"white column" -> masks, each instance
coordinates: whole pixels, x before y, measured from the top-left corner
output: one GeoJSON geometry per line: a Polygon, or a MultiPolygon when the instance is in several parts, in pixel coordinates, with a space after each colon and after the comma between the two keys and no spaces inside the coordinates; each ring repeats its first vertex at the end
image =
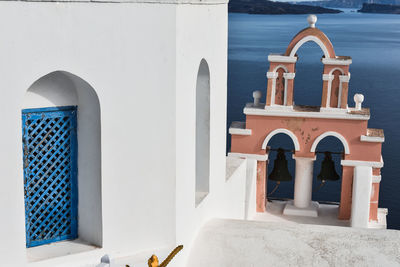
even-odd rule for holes
{"type": "Polygon", "coordinates": [[[353,185],[352,196],[351,221],[351,227],[366,228],[368,227],[370,208],[370,202],[372,183],[372,167],[366,166],[356,166],[354,169],[353,185]]]}
{"type": "Polygon", "coordinates": [[[292,156],[296,160],[295,183],[294,201],[291,201],[286,204],[283,213],[284,215],[301,216],[318,217],[318,210],[319,206],[318,202],[311,202],[312,192],[313,170],[313,163],[317,157],[312,158],[298,157],[292,156]]]}
{"type": "Polygon", "coordinates": [[[288,80],[294,79],[295,77],[295,73],[284,73],[283,76],[284,80],[285,78],[284,89],[284,101],[283,105],[286,106],[287,104],[287,92],[288,84],[287,86],[288,80]]]}
{"type": "Polygon", "coordinates": [[[276,72],[267,72],[267,77],[268,79],[272,79],[271,97],[271,106],[275,104],[276,84],[276,80],[278,76],[278,73],[276,72]]]}
{"type": "Polygon", "coordinates": [[[292,156],[296,161],[295,179],[294,200],[294,206],[298,208],[308,208],[311,204],[312,191],[313,173],[313,164],[315,160],[315,157],[313,158],[298,157],[292,156]]]}
{"type": "Polygon", "coordinates": [[[328,74],[323,74],[323,81],[328,81],[327,94],[327,102],[326,107],[329,108],[330,106],[330,102],[332,82],[334,78],[334,75],[328,74]]]}

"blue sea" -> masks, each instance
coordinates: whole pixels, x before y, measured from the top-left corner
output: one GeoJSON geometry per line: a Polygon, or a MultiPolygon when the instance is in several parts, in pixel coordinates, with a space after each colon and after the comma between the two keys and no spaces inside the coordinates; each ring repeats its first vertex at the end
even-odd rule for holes
{"type": "MultiPolygon", "coordinates": [[[[371,117],[368,128],[384,128],[385,141],[383,145],[383,155],[384,165],[380,190],[380,207],[388,208],[388,228],[400,229],[400,35],[400,15],[376,14],[363,14],[347,10],[340,14],[324,14],[318,15],[317,27],[326,33],[333,44],[337,55],[352,57],[353,62],[350,66],[351,78],[349,86],[349,106],[354,106],[353,95],[360,92],[366,96],[362,106],[371,108],[371,117]]],[[[232,121],[245,121],[243,110],[245,103],[253,101],[251,93],[255,90],[261,90],[265,99],[267,82],[266,75],[269,66],[267,58],[270,53],[283,53],[290,41],[298,31],[308,26],[306,19],[308,15],[256,15],[229,13],[228,109],[228,127],[232,121]]],[[[314,43],[307,43],[298,51],[299,59],[296,67],[295,90],[294,100],[296,104],[313,105],[320,105],[322,92],[322,72],[323,66],[321,62],[322,50],[314,43]]],[[[323,155],[318,155],[314,167],[313,200],[339,202],[341,180],[336,182],[328,182],[325,186],[318,190],[319,183],[316,178],[319,172],[323,155]]],[[[343,145],[333,137],[323,139],[316,150],[343,151],[343,145]]],[[[283,183],[272,196],[283,198],[293,198],[294,181],[283,183]]],[[[271,139],[269,145],[275,148],[281,147],[290,149],[294,147],[288,136],[278,135],[271,139]]],[[[287,152],[289,168],[294,178],[294,161],[287,152]]],[[[334,155],[337,173],[341,175],[340,156],[334,155]]],[[[271,159],[268,168],[271,173],[276,154],[272,152],[271,159]]],[[[271,191],[275,184],[269,181],[267,191],[271,191]]],[[[228,137],[228,150],[230,145],[230,137],[228,137]]]]}

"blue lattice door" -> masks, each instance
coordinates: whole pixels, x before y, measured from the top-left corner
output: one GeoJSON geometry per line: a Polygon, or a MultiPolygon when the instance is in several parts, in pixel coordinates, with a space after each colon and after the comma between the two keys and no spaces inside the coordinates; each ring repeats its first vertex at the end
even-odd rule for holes
{"type": "Polygon", "coordinates": [[[36,246],[57,241],[77,238],[77,112],[76,107],[57,107],[54,108],[26,109],[22,111],[23,135],[24,192],[25,196],[26,242],[28,247],[36,246]]]}

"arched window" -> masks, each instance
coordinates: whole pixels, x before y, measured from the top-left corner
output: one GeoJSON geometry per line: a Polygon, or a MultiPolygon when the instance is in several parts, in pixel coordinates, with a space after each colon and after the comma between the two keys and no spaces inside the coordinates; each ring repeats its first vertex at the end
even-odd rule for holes
{"type": "MultiPolygon", "coordinates": [[[[327,157],[322,153],[316,153],[316,161],[314,162],[313,173],[314,178],[313,181],[313,186],[314,190],[313,195],[313,199],[320,201],[329,201],[338,202],[340,201],[341,187],[342,168],[341,163],[342,155],[338,154],[332,154],[331,157],[334,163],[334,167],[336,172],[340,177],[340,181],[328,181],[325,185],[321,187],[321,181],[317,177],[321,171],[323,160],[327,157]]],[[[320,151],[345,152],[344,146],[340,139],[334,136],[329,135],[325,137],[319,141],[316,147],[316,151],[320,151]]]]}
{"type": "Polygon", "coordinates": [[[338,108],[339,100],[340,82],[340,75],[342,75],[342,72],[338,69],[337,69],[332,72],[333,79],[331,83],[331,87],[330,102],[330,107],[334,108],[338,108]]]}
{"type": "Polygon", "coordinates": [[[56,71],[40,78],[29,88],[25,96],[22,113],[23,127],[23,134],[25,198],[25,214],[27,247],[31,247],[58,241],[77,238],[97,246],[102,246],[101,184],[100,111],[100,105],[95,91],[90,85],[80,78],[70,73],[62,71],[56,71]]]}
{"type": "Polygon", "coordinates": [[[206,61],[202,58],[197,76],[196,91],[196,127],[195,138],[196,142],[195,153],[196,196],[196,206],[208,195],[210,188],[210,74],[208,65],[206,61]]]}
{"type": "Polygon", "coordinates": [[[275,104],[278,105],[284,105],[284,97],[286,97],[285,94],[285,83],[284,74],[286,71],[282,68],[280,68],[276,71],[278,75],[276,79],[275,100],[275,104]]]}

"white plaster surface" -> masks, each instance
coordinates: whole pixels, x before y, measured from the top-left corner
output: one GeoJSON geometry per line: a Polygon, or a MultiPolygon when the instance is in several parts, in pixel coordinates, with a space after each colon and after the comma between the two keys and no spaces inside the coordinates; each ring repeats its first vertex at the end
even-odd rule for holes
{"type": "Polygon", "coordinates": [[[245,219],[249,219],[253,217],[256,213],[256,190],[257,168],[257,160],[253,159],[247,159],[246,178],[246,186],[245,207],[245,219]]]}
{"type": "MultiPolygon", "coordinates": [[[[80,78],[70,73],[62,71],[57,71],[46,75],[33,83],[27,91],[24,97],[23,108],[38,108],[64,106],[77,106],[78,156],[78,222],[78,235],[80,239],[90,244],[98,246],[102,246],[102,217],[101,194],[101,142],[100,111],[99,100],[95,91],[91,86],[80,78]]],[[[78,244],[77,248],[72,250],[66,249],[64,255],[71,254],[70,251],[79,250],[78,244]]],[[[48,254],[52,257],[56,255],[50,249],[48,254]]],[[[45,249],[42,249],[42,254],[44,255],[45,249]]],[[[56,245],[61,248],[64,246],[56,245]]],[[[76,243],[70,243],[71,246],[76,243]]]]}
{"type": "Polygon", "coordinates": [[[233,121],[235,122],[232,122],[229,128],[229,134],[242,135],[251,135],[252,131],[251,129],[246,129],[246,125],[245,122],[233,121]]]}
{"type": "Polygon", "coordinates": [[[283,214],[284,209],[290,200],[268,200],[266,207],[266,212],[262,213],[258,213],[254,214],[254,216],[250,218],[251,220],[271,222],[281,223],[306,224],[324,225],[339,226],[344,226],[348,227],[351,223],[347,220],[339,220],[338,217],[339,209],[339,205],[333,204],[318,204],[318,217],[302,216],[292,216],[283,214]]]}
{"type": "MultiPolygon", "coordinates": [[[[185,266],[190,245],[203,223],[218,216],[229,217],[225,174],[227,43],[227,5],[204,0],[209,4],[178,4],[134,3],[91,3],[0,1],[1,49],[0,111],[5,128],[0,132],[0,162],[8,162],[2,166],[0,197],[0,211],[7,216],[0,228],[0,237],[9,241],[0,243],[1,266],[71,266],[76,267],[99,263],[102,255],[107,254],[121,257],[155,249],[183,244],[185,248],[171,266],[185,266]],[[29,264],[25,242],[25,226],[21,132],[21,111],[27,90],[36,80],[56,71],[64,71],[79,78],[74,86],[80,91],[90,84],[98,98],[101,112],[97,120],[93,109],[79,110],[87,119],[85,124],[100,128],[96,134],[85,141],[79,140],[79,147],[89,147],[100,142],[96,149],[87,149],[79,159],[82,164],[90,167],[88,172],[79,172],[86,178],[95,175],[102,178],[94,187],[101,192],[91,201],[81,202],[87,204],[79,212],[87,216],[86,224],[80,225],[80,235],[88,234],[85,239],[92,238],[94,244],[100,243],[103,248],[71,254],[29,264]],[[195,125],[196,81],[201,59],[206,59],[210,69],[210,192],[196,209],[195,203],[195,125]],[[91,159],[101,160],[101,168],[96,168],[91,159]],[[101,210],[101,216],[90,216],[95,211],[101,210]],[[94,225],[81,232],[83,225],[89,226],[91,221],[94,225]],[[101,132],[101,141],[95,136],[101,132]]],[[[62,105],[77,102],[87,103],[90,95],[78,94],[69,98],[60,90],[56,93],[50,83],[50,91],[63,102],[51,102],[48,97],[40,105],[62,105]]],[[[232,190],[241,189],[243,202],[246,178],[232,180],[232,190]]],[[[229,210],[235,212],[234,216],[244,216],[244,209],[239,211],[232,205],[229,210]]],[[[86,192],[83,187],[91,185],[91,179],[85,179],[79,191],[86,192]]],[[[79,138],[91,132],[78,132],[79,138]]],[[[229,192],[232,199],[236,192],[229,192]]]]}
{"type": "Polygon", "coordinates": [[[378,230],[370,230],[331,226],[324,226],[267,222],[244,221],[234,220],[212,220],[202,229],[195,243],[189,259],[190,267],[219,266],[239,267],[248,266],[335,266],[400,266],[399,252],[400,248],[400,231],[390,230],[386,231],[378,230]]]}
{"type": "Polygon", "coordinates": [[[304,208],[300,208],[295,206],[292,201],[291,201],[287,203],[283,211],[284,216],[285,215],[296,216],[318,217],[318,210],[319,206],[318,202],[310,202],[309,206],[304,208]]]}
{"type": "Polygon", "coordinates": [[[311,205],[312,191],[313,167],[314,162],[315,158],[293,157],[296,162],[295,175],[294,198],[293,203],[295,207],[300,208],[307,208],[311,205]]]}
{"type": "MultiPolygon", "coordinates": [[[[287,204],[291,202],[291,200],[269,200],[266,206],[266,212],[262,213],[256,213],[249,217],[250,220],[273,222],[278,222],[322,225],[342,226],[349,227],[350,225],[350,220],[338,220],[339,209],[339,205],[332,203],[323,203],[325,204],[318,203],[318,217],[304,216],[293,216],[284,214],[284,209],[286,208],[287,204]]],[[[370,221],[368,224],[368,228],[382,229],[386,229],[387,225],[386,218],[388,210],[384,208],[378,208],[378,221],[370,221]]]]}
{"type": "Polygon", "coordinates": [[[351,222],[351,226],[354,227],[367,228],[369,223],[370,203],[372,183],[372,167],[366,166],[357,166],[354,168],[353,183],[352,199],[351,222]]]}
{"type": "Polygon", "coordinates": [[[226,180],[229,180],[233,175],[237,173],[238,167],[239,169],[241,165],[246,163],[246,159],[234,157],[230,157],[228,156],[226,160],[226,180]]]}
{"type": "Polygon", "coordinates": [[[206,60],[202,59],[200,64],[196,81],[196,134],[195,132],[196,140],[196,145],[195,149],[196,157],[196,163],[195,167],[196,173],[196,205],[198,205],[202,199],[206,196],[210,189],[210,74],[209,67],[206,60]],[[202,195],[199,199],[198,195],[202,195]]]}
{"type": "Polygon", "coordinates": [[[40,246],[34,247],[27,249],[27,254],[29,262],[34,262],[42,260],[45,260],[49,258],[54,258],[71,254],[75,254],[84,252],[92,250],[98,249],[98,247],[93,246],[83,241],[79,240],[74,240],[72,241],[57,242],[40,246]]]}
{"type": "Polygon", "coordinates": [[[253,103],[247,103],[244,109],[244,114],[249,115],[268,116],[291,117],[319,118],[330,119],[337,119],[360,120],[369,120],[371,115],[366,115],[346,113],[339,113],[306,111],[296,111],[291,108],[285,109],[272,109],[266,108],[268,109],[258,107],[254,107],[253,103]]]}

